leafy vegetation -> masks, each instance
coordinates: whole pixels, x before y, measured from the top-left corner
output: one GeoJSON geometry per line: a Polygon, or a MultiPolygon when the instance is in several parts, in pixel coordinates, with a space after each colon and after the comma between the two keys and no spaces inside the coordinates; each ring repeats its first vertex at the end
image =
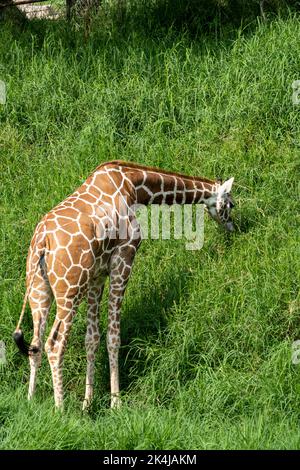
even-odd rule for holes
{"type": "MultiPolygon", "coordinates": [[[[299,108],[292,103],[292,81],[299,79],[299,51],[300,25],[298,16],[292,14],[263,23],[259,20],[238,29],[229,24],[217,23],[206,31],[185,25],[151,24],[151,14],[143,23],[140,9],[124,26],[105,10],[95,21],[87,42],[81,31],[66,30],[64,21],[35,21],[18,26],[7,24],[0,29],[0,77],[7,85],[7,103],[0,106],[0,257],[0,339],[6,343],[7,364],[1,367],[0,404],[0,448],[5,449],[134,449],[299,448],[300,386],[300,367],[291,362],[291,342],[300,338],[299,303],[299,108]],[[102,162],[117,158],[157,166],[165,169],[210,177],[234,177],[235,217],[239,229],[229,237],[210,220],[205,220],[205,244],[199,252],[186,252],[184,241],[144,241],[139,251],[123,305],[122,315],[121,382],[124,406],[117,412],[109,410],[109,377],[105,338],[107,295],[103,299],[101,322],[102,340],[97,360],[96,395],[90,414],[81,415],[85,375],[85,304],[81,306],[75,319],[65,358],[66,411],[64,415],[54,412],[50,370],[45,357],[39,374],[36,398],[29,404],[26,399],[29,371],[28,361],[20,356],[11,339],[21,309],[25,288],[25,262],[28,247],[35,225],[45,213],[70,193],[102,162]]],[[[28,340],[33,330],[28,308],[23,327],[28,340]]]]}

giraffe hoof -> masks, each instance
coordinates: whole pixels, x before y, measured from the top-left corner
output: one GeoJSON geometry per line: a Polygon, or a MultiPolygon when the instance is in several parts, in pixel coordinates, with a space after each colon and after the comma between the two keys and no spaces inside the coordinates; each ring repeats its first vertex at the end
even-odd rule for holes
{"type": "Polygon", "coordinates": [[[122,401],[121,403],[121,399],[120,397],[115,395],[111,397],[111,409],[120,409],[121,405],[122,401]]]}
{"type": "Polygon", "coordinates": [[[91,405],[91,401],[86,399],[84,399],[82,407],[82,411],[84,412],[88,411],[91,405]]]}
{"type": "Polygon", "coordinates": [[[55,411],[59,413],[63,413],[64,411],[64,406],[63,402],[58,402],[60,403],[55,403],[55,411]]]}

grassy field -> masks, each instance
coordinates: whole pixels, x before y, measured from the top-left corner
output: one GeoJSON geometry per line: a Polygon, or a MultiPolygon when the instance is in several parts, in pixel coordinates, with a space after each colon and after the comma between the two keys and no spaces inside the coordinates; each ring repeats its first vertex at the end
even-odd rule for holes
{"type": "MultiPolygon", "coordinates": [[[[257,20],[242,30],[216,24],[206,34],[161,24],[154,28],[137,21],[123,28],[110,15],[100,20],[85,43],[82,30],[66,32],[64,22],[33,21],[24,25],[0,25],[0,78],[7,84],[7,103],[0,107],[0,338],[6,343],[7,363],[0,369],[0,449],[241,449],[300,448],[300,366],[291,362],[291,343],[300,338],[299,269],[299,185],[300,107],[292,104],[292,82],[300,77],[300,25],[298,17],[291,15],[261,24],[257,20]],[[29,404],[26,399],[29,374],[29,362],[16,351],[12,336],[21,309],[25,288],[25,262],[28,247],[35,225],[45,213],[75,189],[100,162],[116,158],[154,165],[165,169],[210,177],[235,177],[234,195],[236,204],[234,215],[239,230],[227,237],[211,220],[205,220],[205,244],[199,252],[185,251],[185,241],[144,241],[139,251],[123,305],[122,316],[121,380],[123,407],[118,411],[109,410],[109,375],[105,339],[107,291],[103,301],[101,321],[102,341],[97,359],[96,396],[89,414],[81,414],[85,375],[85,304],[81,306],[74,323],[65,358],[65,414],[54,413],[50,370],[45,356],[39,376],[36,398],[29,404]]],[[[23,329],[28,340],[32,333],[32,323],[28,307],[23,329]]],[[[55,316],[52,308],[49,327],[55,316]]]]}

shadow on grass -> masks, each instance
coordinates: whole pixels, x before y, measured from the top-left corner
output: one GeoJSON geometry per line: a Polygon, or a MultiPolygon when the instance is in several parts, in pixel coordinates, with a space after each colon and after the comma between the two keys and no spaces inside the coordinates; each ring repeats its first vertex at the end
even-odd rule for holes
{"type": "Polygon", "coordinates": [[[253,215],[249,214],[247,215],[243,215],[240,219],[238,225],[236,229],[238,233],[245,234],[249,232],[254,229],[257,224],[257,217],[255,220],[255,215],[256,215],[253,211],[253,215]]]}
{"type": "MultiPolygon", "coordinates": [[[[54,21],[45,19],[27,20],[8,9],[6,16],[1,22],[6,22],[12,38],[32,55],[32,48],[41,49],[47,36],[51,35],[52,54],[60,53],[62,48],[69,50],[87,49],[94,52],[105,47],[111,41],[118,47],[124,47],[129,39],[137,35],[139,38],[138,45],[140,49],[146,48],[140,38],[161,39],[168,38],[170,48],[178,39],[178,35],[183,33],[185,37],[193,40],[198,39],[202,44],[203,36],[207,36],[218,50],[220,41],[230,46],[237,33],[244,35],[251,35],[256,31],[258,24],[262,19],[259,2],[247,1],[242,0],[225,2],[221,0],[157,0],[150,2],[146,0],[131,0],[121,4],[104,4],[97,14],[92,18],[90,35],[87,37],[83,26],[78,28],[81,19],[75,20],[78,26],[74,27],[63,18],[54,21]]],[[[272,18],[279,12],[282,16],[289,13],[290,9],[297,10],[297,2],[290,0],[283,5],[278,2],[268,2],[265,6],[268,18],[272,18]]]]}
{"type": "Polygon", "coordinates": [[[126,369],[130,363],[130,346],[132,339],[137,338],[145,340],[157,337],[158,332],[162,332],[167,327],[170,314],[174,305],[180,302],[185,295],[188,278],[185,272],[185,267],[177,264],[178,273],[175,280],[174,271],[171,266],[165,271],[163,281],[158,288],[154,285],[148,289],[146,299],[139,295],[131,304],[127,311],[123,326],[122,337],[124,368],[126,369]]]}
{"type": "MultiPolygon", "coordinates": [[[[120,391],[125,394],[130,390],[135,379],[144,375],[147,367],[145,364],[146,356],[146,352],[141,346],[155,341],[158,335],[164,334],[173,306],[181,301],[186,294],[186,288],[188,281],[188,277],[183,266],[177,266],[178,272],[174,281],[174,270],[170,264],[164,271],[163,281],[158,288],[153,283],[151,288],[147,287],[146,298],[138,294],[131,298],[131,302],[127,307],[125,304],[122,313],[121,342],[121,347],[119,357],[120,391]]],[[[100,408],[108,409],[110,400],[109,392],[110,388],[109,364],[105,338],[103,337],[100,355],[100,360],[96,368],[96,382],[100,384],[100,391],[98,385],[95,390],[95,398],[89,413],[91,417],[99,416],[99,412],[100,408]]],[[[131,296],[134,292],[126,294],[131,296]]]]}

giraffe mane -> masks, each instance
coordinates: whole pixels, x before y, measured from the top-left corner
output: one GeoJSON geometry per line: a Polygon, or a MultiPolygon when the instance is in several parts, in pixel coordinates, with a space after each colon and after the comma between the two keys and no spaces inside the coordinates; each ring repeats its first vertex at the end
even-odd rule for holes
{"type": "Polygon", "coordinates": [[[98,170],[105,166],[111,165],[115,165],[131,169],[135,169],[145,171],[159,173],[165,175],[175,176],[176,177],[188,179],[192,181],[199,181],[207,183],[214,185],[217,181],[206,178],[188,175],[170,171],[166,170],[156,167],[139,164],[133,162],[129,162],[121,160],[114,160],[112,161],[104,162],[95,169],[98,170]]]}

